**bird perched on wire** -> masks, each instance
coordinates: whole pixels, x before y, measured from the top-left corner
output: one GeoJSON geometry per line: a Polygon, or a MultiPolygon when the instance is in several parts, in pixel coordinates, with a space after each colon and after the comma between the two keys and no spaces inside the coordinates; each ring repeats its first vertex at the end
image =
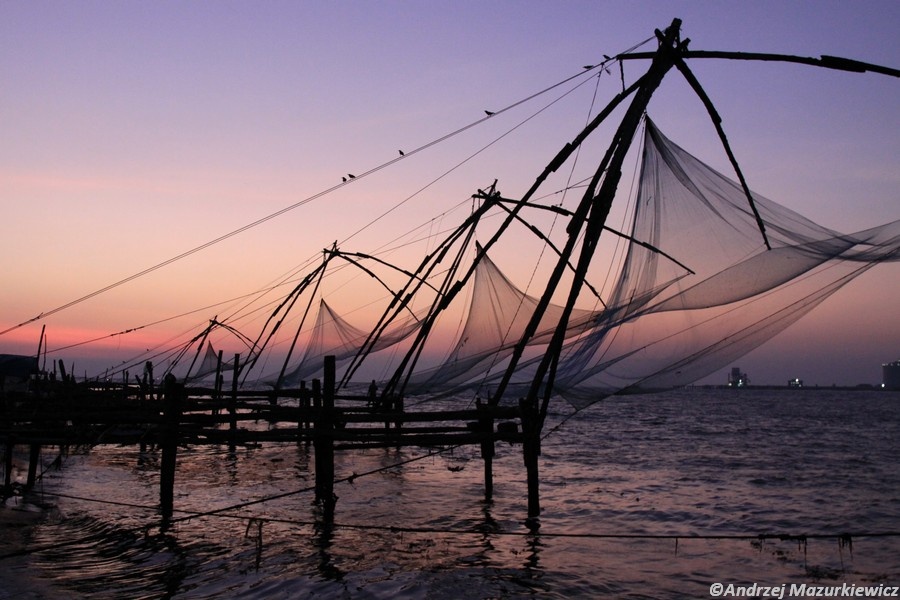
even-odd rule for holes
{"type": "Polygon", "coordinates": [[[400,150],[398,150],[400,156],[404,156],[405,154],[402,149],[400,150]]]}
{"type": "Polygon", "coordinates": [[[484,111],[487,116],[493,116],[495,113],[491,111],[486,110],[484,111]]]}

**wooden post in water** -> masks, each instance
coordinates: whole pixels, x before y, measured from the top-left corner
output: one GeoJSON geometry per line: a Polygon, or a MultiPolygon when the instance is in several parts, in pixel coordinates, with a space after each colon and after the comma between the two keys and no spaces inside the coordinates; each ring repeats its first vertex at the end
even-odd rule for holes
{"type": "MultiPolygon", "coordinates": [[[[219,350],[217,354],[217,363],[215,376],[213,400],[215,401],[216,406],[219,406],[221,401],[223,384],[222,370],[223,364],[223,350],[219,350]]],[[[218,414],[219,410],[218,408],[214,409],[214,414],[218,414]]]]}
{"type": "Polygon", "coordinates": [[[489,412],[490,408],[482,403],[480,399],[476,399],[476,408],[479,414],[478,423],[478,429],[479,433],[488,437],[480,443],[481,455],[484,461],[484,470],[485,502],[491,502],[493,493],[493,486],[492,463],[495,452],[493,437],[493,433],[494,427],[493,420],[489,412]]]}
{"type": "Polygon", "coordinates": [[[154,397],[154,370],[152,361],[147,361],[145,365],[145,381],[147,386],[148,394],[148,398],[153,401],[154,397]]]}
{"type": "Polygon", "coordinates": [[[232,399],[236,402],[237,393],[239,385],[240,359],[240,353],[235,353],[234,357],[233,370],[232,384],[231,388],[232,394],[232,399]]]}
{"type": "Polygon", "coordinates": [[[175,470],[176,466],[176,457],[179,433],[179,424],[181,413],[181,402],[184,388],[183,384],[179,384],[171,373],[165,379],[164,413],[160,435],[160,441],[162,450],[160,484],[160,505],[164,526],[170,521],[173,511],[175,470]]]}
{"type": "Polygon", "coordinates": [[[309,418],[310,404],[310,397],[305,380],[300,382],[298,402],[298,418],[297,425],[298,429],[297,444],[299,445],[305,439],[307,446],[309,443],[308,431],[303,431],[309,429],[310,423],[309,418]]]}
{"type": "Polygon", "coordinates": [[[33,443],[30,446],[29,466],[25,488],[29,490],[33,488],[36,482],[37,474],[37,467],[40,461],[41,445],[33,443]]]}
{"type": "MultiPolygon", "coordinates": [[[[316,468],[315,483],[316,500],[322,507],[324,521],[328,523],[333,522],[336,497],[333,490],[334,478],[334,451],[333,442],[334,420],[334,392],[336,377],[336,361],[334,355],[325,356],[324,365],[324,384],[318,397],[316,414],[314,447],[316,468]]],[[[318,389],[318,381],[314,380],[313,385],[314,393],[318,389]]]]}
{"type": "Polygon", "coordinates": [[[229,451],[234,454],[236,445],[237,417],[236,413],[237,395],[239,379],[240,353],[234,354],[234,364],[231,391],[228,402],[229,424],[229,451]]]}
{"type": "Polygon", "coordinates": [[[523,456],[526,469],[528,500],[528,519],[533,521],[537,519],[541,513],[539,493],[538,458],[540,454],[540,440],[541,424],[536,397],[527,399],[520,399],[520,405],[523,435],[523,456]]]}
{"type": "Polygon", "coordinates": [[[5,466],[4,491],[9,492],[11,489],[11,480],[13,457],[14,441],[14,437],[11,433],[7,438],[6,442],[4,468],[5,466]]]}

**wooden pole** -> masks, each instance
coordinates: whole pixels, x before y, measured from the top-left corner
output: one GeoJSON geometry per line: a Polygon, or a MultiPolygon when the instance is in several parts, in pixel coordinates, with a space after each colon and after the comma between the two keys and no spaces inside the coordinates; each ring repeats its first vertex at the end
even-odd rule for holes
{"type": "MultiPolygon", "coordinates": [[[[324,384],[321,390],[319,408],[316,412],[315,436],[316,500],[322,507],[324,521],[328,523],[333,522],[336,497],[333,490],[334,478],[334,451],[333,442],[334,420],[334,395],[336,367],[336,361],[333,355],[325,356],[324,365],[324,384]]],[[[314,381],[314,391],[316,387],[317,381],[314,381]]]]}
{"type": "Polygon", "coordinates": [[[481,443],[480,449],[484,464],[485,502],[491,502],[493,494],[493,476],[492,463],[495,452],[493,437],[494,424],[488,407],[482,403],[480,399],[476,399],[476,408],[479,413],[478,425],[478,429],[481,434],[487,436],[481,443]]]}
{"type": "Polygon", "coordinates": [[[176,381],[175,377],[171,373],[166,376],[165,383],[164,417],[160,434],[162,451],[160,485],[160,503],[163,525],[166,526],[171,518],[173,512],[174,486],[181,405],[181,397],[183,393],[184,386],[176,381]]]}
{"type": "Polygon", "coordinates": [[[40,461],[41,445],[33,443],[30,446],[29,466],[25,488],[29,490],[33,488],[36,482],[37,474],[37,467],[40,461]]]}
{"type": "Polygon", "coordinates": [[[153,365],[152,361],[147,361],[145,367],[145,381],[147,385],[149,399],[154,400],[154,372],[153,365]]]}
{"type": "Polygon", "coordinates": [[[237,418],[236,407],[239,378],[239,373],[240,353],[234,354],[234,364],[231,394],[228,401],[229,423],[229,451],[234,454],[236,445],[237,418]]]}
{"type": "Polygon", "coordinates": [[[538,457],[540,456],[540,440],[541,424],[538,411],[536,397],[527,399],[520,399],[520,404],[523,433],[523,456],[526,469],[528,500],[528,519],[533,521],[537,519],[541,513],[539,493],[538,457]]]}
{"type": "Polygon", "coordinates": [[[324,470],[322,466],[323,452],[322,447],[324,443],[321,438],[322,436],[322,427],[324,427],[322,411],[321,382],[318,378],[314,378],[311,385],[313,425],[312,437],[313,441],[315,478],[315,499],[317,503],[321,501],[322,489],[320,482],[320,477],[324,470]]]}
{"type": "Polygon", "coordinates": [[[6,443],[5,459],[4,464],[5,468],[4,489],[4,493],[10,493],[11,487],[11,479],[13,458],[14,440],[14,436],[10,434],[7,438],[6,443]]]}
{"type": "MultiPolygon", "coordinates": [[[[223,384],[222,374],[223,358],[223,350],[219,350],[217,354],[217,363],[215,375],[214,390],[214,399],[217,405],[221,399],[223,384]]],[[[218,408],[214,413],[218,414],[218,408]]]]}
{"type": "Polygon", "coordinates": [[[310,426],[309,416],[310,412],[310,396],[305,381],[300,381],[300,391],[298,401],[298,419],[297,423],[298,431],[297,441],[298,445],[305,440],[308,446],[309,442],[309,437],[306,433],[310,426]]]}

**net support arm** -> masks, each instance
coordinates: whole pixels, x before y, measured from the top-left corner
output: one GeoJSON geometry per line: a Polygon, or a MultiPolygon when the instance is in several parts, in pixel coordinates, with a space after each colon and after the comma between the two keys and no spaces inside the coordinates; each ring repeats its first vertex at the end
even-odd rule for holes
{"type": "Polygon", "coordinates": [[[709,97],[697,79],[681,57],[675,60],[675,66],[679,70],[691,87],[701,100],[710,116],[728,158],[736,174],[747,199],[767,249],[771,251],[771,246],[766,233],[765,224],[758,211],[751,192],[741,169],[734,155],[722,126],[722,119],[709,97]]]}

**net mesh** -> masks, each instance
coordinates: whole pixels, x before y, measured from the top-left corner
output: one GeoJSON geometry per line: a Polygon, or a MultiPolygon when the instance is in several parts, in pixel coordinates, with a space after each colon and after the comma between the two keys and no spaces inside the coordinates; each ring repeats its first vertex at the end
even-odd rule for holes
{"type": "MultiPolygon", "coordinates": [[[[746,194],[740,185],[719,173],[666,138],[650,120],[646,119],[640,175],[630,234],[618,274],[602,310],[574,310],[565,325],[565,338],[552,389],[579,409],[615,393],[643,392],[689,384],[726,366],[794,323],[846,284],[875,265],[900,259],[900,220],[849,235],[828,229],[758,194],[751,194],[771,247],[767,246],[746,194]]],[[[470,301],[457,343],[438,367],[418,368],[410,376],[404,392],[438,397],[465,392],[489,396],[502,377],[512,352],[538,305],[538,299],[517,288],[485,254],[475,268],[470,301]]],[[[323,300],[304,357],[284,375],[282,385],[291,386],[320,372],[324,356],[335,355],[339,363],[357,355],[370,333],[354,326],[335,313],[323,300]]],[[[562,317],[563,306],[549,304],[504,394],[508,401],[515,401],[532,382],[535,366],[562,317]]],[[[420,328],[419,318],[411,318],[380,333],[367,351],[372,354],[399,344],[420,328]]]]}
{"type": "MultiPolygon", "coordinates": [[[[647,118],[639,188],[630,237],[653,248],[631,241],[605,311],[575,313],[567,328],[570,338],[562,352],[553,390],[580,408],[616,392],[643,391],[687,384],[716,371],[755,348],[810,311],[844,285],[877,264],[900,259],[900,220],[849,235],[830,230],[758,194],[752,194],[772,248],[768,250],[743,188],[672,143],[647,118]]],[[[491,387],[501,375],[484,371],[508,354],[510,341],[516,340],[534,309],[534,300],[518,290],[491,264],[480,270],[464,333],[447,364],[429,374],[428,387],[491,387]]],[[[523,362],[506,394],[513,396],[523,393],[521,385],[529,381],[535,359],[523,362]]],[[[559,307],[551,306],[531,344],[541,345],[559,317],[559,307]]]]}

